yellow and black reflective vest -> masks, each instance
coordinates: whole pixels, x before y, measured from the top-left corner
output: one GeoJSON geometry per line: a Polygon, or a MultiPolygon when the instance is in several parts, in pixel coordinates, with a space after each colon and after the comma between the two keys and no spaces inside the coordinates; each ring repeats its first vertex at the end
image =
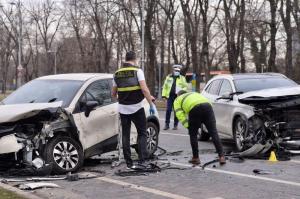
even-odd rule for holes
{"type": "Polygon", "coordinates": [[[138,79],[137,74],[138,68],[129,64],[125,63],[124,63],[123,67],[116,71],[114,75],[114,79],[117,85],[118,96],[119,104],[127,105],[136,104],[142,101],[144,98],[138,79]]]}

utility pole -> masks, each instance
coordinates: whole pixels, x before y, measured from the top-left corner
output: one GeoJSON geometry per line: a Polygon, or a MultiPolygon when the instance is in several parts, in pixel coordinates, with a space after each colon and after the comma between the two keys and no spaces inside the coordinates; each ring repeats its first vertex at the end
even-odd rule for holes
{"type": "Polygon", "coordinates": [[[145,66],[145,45],[144,30],[144,0],[141,0],[141,67],[144,72],[145,66]]]}

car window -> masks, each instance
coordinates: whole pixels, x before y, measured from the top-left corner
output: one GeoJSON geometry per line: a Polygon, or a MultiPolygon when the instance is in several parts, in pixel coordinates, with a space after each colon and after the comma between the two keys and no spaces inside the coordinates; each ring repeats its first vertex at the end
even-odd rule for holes
{"type": "Polygon", "coordinates": [[[3,100],[3,104],[9,105],[13,104],[34,103],[48,103],[61,101],[63,102],[62,106],[63,108],[68,107],[71,102],[76,94],[83,84],[83,81],[73,80],[48,79],[37,79],[29,82],[18,89],[10,95],[5,99],[3,100]]]}
{"type": "Polygon", "coordinates": [[[241,92],[246,93],[244,92],[254,91],[258,90],[275,88],[286,87],[290,87],[297,86],[297,83],[287,78],[283,77],[267,77],[269,78],[263,77],[265,78],[251,78],[234,80],[235,85],[236,89],[237,92],[241,92]]]}
{"type": "Polygon", "coordinates": [[[221,86],[219,94],[219,96],[225,95],[223,94],[228,93],[226,94],[231,93],[233,92],[230,82],[228,80],[224,79],[221,86]]]}
{"type": "Polygon", "coordinates": [[[218,95],[218,91],[219,91],[220,84],[222,80],[218,79],[219,80],[214,80],[209,87],[208,93],[212,94],[213,95],[218,95]]]}
{"type": "Polygon", "coordinates": [[[100,104],[105,105],[111,104],[112,103],[111,90],[110,84],[108,79],[104,80],[100,80],[92,83],[85,92],[81,100],[81,102],[92,101],[96,101],[100,104]]]}

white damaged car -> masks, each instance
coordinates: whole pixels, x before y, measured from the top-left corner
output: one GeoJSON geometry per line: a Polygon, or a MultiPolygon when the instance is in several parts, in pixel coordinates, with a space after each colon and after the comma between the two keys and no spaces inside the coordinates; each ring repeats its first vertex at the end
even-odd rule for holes
{"type": "MultiPolygon", "coordinates": [[[[51,164],[53,173],[63,173],[71,171],[75,171],[81,167],[85,158],[111,151],[116,150],[118,142],[118,134],[120,127],[119,117],[117,109],[117,103],[111,96],[111,91],[113,74],[63,74],[59,75],[44,76],[29,82],[14,92],[2,101],[0,107],[0,158],[11,154],[14,160],[27,165],[33,165],[37,167],[41,167],[46,164],[51,164]]],[[[148,150],[151,155],[157,150],[160,126],[157,111],[154,116],[149,114],[149,106],[145,99],[144,104],[147,120],[147,134],[148,150]]],[[[131,142],[132,146],[136,148],[136,130],[132,124],[132,131],[131,142]]]]}

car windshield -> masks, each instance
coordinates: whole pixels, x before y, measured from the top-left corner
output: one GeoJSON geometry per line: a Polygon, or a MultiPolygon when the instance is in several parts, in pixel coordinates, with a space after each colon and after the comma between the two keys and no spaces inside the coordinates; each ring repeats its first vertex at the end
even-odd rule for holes
{"type": "Polygon", "coordinates": [[[29,82],[18,89],[2,101],[3,104],[12,104],[35,103],[45,103],[62,101],[63,103],[62,107],[66,107],[70,104],[76,93],[79,89],[83,83],[83,81],[71,80],[41,80],[37,79],[29,82]]]}
{"type": "Polygon", "coordinates": [[[246,92],[259,90],[266,89],[283,87],[287,87],[296,86],[297,84],[293,81],[287,78],[281,77],[277,77],[265,78],[266,77],[262,78],[244,79],[242,79],[234,80],[236,91],[239,92],[245,93],[246,92]]]}

